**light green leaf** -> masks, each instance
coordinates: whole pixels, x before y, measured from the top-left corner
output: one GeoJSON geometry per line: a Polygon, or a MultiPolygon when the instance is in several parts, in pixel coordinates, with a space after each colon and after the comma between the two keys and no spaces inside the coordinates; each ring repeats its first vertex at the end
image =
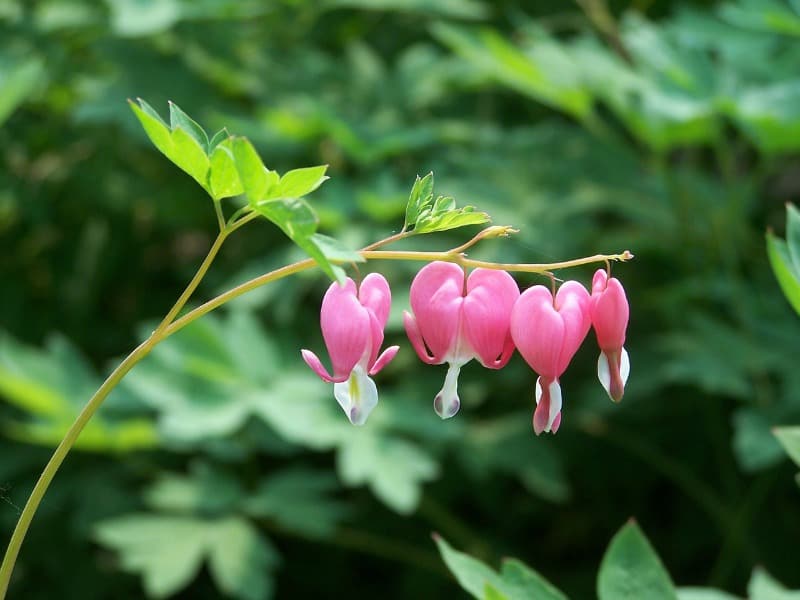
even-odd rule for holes
{"type": "Polygon", "coordinates": [[[141,98],[137,99],[138,105],[132,101],[129,101],[129,105],[139,120],[149,138],[156,148],[171,160],[174,153],[174,143],[171,137],[171,132],[168,126],[151,106],[141,98]]]}
{"type": "Polygon", "coordinates": [[[789,590],[782,585],[777,581],[762,568],[758,567],[753,571],[748,586],[748,600],[800,600],[800,590],[789,590]]]}
{"type": "Polygon", "coordinates": [[[644,598],[651,600],[677,600],[676,591],[668,574],[654,550],[636,523],[631,520],[614,536],[602,561],[597,583],[598,600],[640,600],[644,598]]]}
{"type": "MultiPolygon", "coordinates": [[[[418,233],[429,233],[443,231],[470,225],[476,225],[488,223],[492,220],[487,213],[475,211],[474,207],[470,206],[457,209],[446,209],[437,213],[435,209],[429,214],[424,214],[420,216],[414,229],[418,233]]],[[[437,205],[444,206],[452,206],[451,198],[439,198],[445,201],[441,205],[437,199],[437,205]]]]}
{"type": "Polygon", "coordinates": [[[353,429],[351,434],[341,441],[339,452],[337,456],[337,469],[343,482],[351,486],[366,484],[378,498],[382,500],[388,507],[401,514],[409,514],[415,510],[421,497],[423,483],[435,479],[438,474],[438,464],[428,453],[418,446],[400,438],[384,435],[379,435],[372,429],[353,429]]]}
{"type": "Polygon", "coordinates": [[[505,598],[509,600],[566,600],[566,596],[541,576],[523,563],[515,559],[505,559],[500,575],[482,562],[453,548],[437,534],[434,538],[447,566],[454,575],[462,588],[478,599],[493,598],[505,598]]]}
{"type": "Polygon", "coordinates": [[[201,126],[178,107],[178,105],[170,101],[169,103],[170,117],[170,127],[173,131],[179,128],[184,129],[200,146],[207,155],[209,151],[209,140],[205,131],[201,126]]]}
{"type": "Polygon", "coordinates": [[[207,179],[210,163],[204,148],[191,134],[181,127],[171,130],[165,123],[154,109],[142,99],[138,99],[138,104],[129,101],[129,103],[151,141],[167,158],[192,177],[205,189],[210,192],[207,179]]]}
{"type": "Polygon", "coordinates": [[[270,193],[271,196],[283,198],[300,198],[314,191],[329,178],[325,173],[328,167],[327,165],[313,167],[301,168],[289,171],[282,176],[277,186],[270,193]]]}
{"type": "Polygon", "coordinates": [[[335,254],[342,254],[340,250],[333,248],[327,237],[319,238],[314,237],[318,222],[318,217],[309,204],[303,199],[292,198],[292,199],[269,200],[260,202],[255,206],[256,210],[283,230],[286,235],[308,254],[329,277],[343,284],[346,277],[343,270],[330,262],[323,249],[317,242],[321,238],[324,249],[335,250],[335,254]]]}
{"type": "Polygon", "coordinates": [[[423,207],[429,203],[433,195],[433,188],[434,182],[433,173],[431,172],[421,178],[417,176],[411,191],[406,208],[404,230],[415,224],[423,207]]]}
{"type": "Polygon", "coordinates": [[[800,467],[800,426],[796,426],[794,427],[779,427],[774,429],[773,432],[791,459],[800,467]]]}
{"type": "Polygon", "coordinates": [[[187,586],[199,572],[206,549],[206,530],[198,520],[186,517],[173,517],[144,514],[134,514],[101,522],[95,528],[94,535],[98,542],[117,551],[123,570],[142,575],[147,596],[157,598],[166,598],[187,586]]]}
{"type": "Polygon", "coordinates": [[[777,280],[785,296],[796,312],[800,315],[800,272],[794,267],[787,243],[783,240],[775,236],[771,233],[767,233],[767,252],[770,264],[777,280]]]}
{"type": "Polygon", "coordinates": [[[245,600],[262,600],[272,595],[273,584],[270,572],[276,567],[279,561],[277,551],[253,526],[249,521],[236,517],[231,517],[215,523],[209,542],[209,566],[212,577],[220,590],[228,595],[245,600]]]}
{"type": "Polygon", "coordinates": [[[247,195],[249,203],[254,206],[268,195],[272,186],[278,183],[279,179],[278,174],[266,168],[251,142],[247,138],[238,137],[233,139],[233,154],[237,171],[244,191],[247,195]]]}
{"type": "Polygon", "coordinates": [[[180,18],[181,9],[178,0],[108,0],[111,16],[111,28],[118,36],[131,37],[149,35],[167,30],[175,24],[180,18]]]}
{"type": "Polygon", "coordinates": [[[741,600],[741,599],[726,592],[710,588],[696,588],[686,587],[677,589],[678,600],[741,600]]]}
{"type": "Polygon", "coordinates": [[[171,136],[173,144],[173,155],[169,157],[177,166],[186,172],[196,180],[202,187],[208,191],[207,177],[210,166],[209,159],[203,148],[192,135],[182,128],[178,128],[172,131],[171,136]]]}
{"type": "Polygon", "coordinates": [[[210,161],[210,165],[209,186],[211,190],[212,197],[217,200],[242,194],[244,190],[237,171],[232,150],[231,138],[227,138],[224,142],[217,143],[211,154],[210,161]]]}
{"type": "Polygon", "coordinates": [[[245,600],[263,600],[271,594],[272,585],[271,572],[279,562],[276,551],[253,527],[248,521],[235,517],[215,520],[141,513],[132,514],[101,522],[95,527],[94,535],[98,542],[118,552],[122,569],[142,575],[147,596],[164,599],[186,587],[198,573],[204,560],[208,559],[210,572],[219,589],[226,594],[245,600]]]}
{"type": "Polygon", "coordinates": [[[316,233],[311,236],[311,239],[329,261],[336,262],[364,262],[365,260],[359,252],[350,249],[345,246],[338,240],[322,234],[316,233]]]}

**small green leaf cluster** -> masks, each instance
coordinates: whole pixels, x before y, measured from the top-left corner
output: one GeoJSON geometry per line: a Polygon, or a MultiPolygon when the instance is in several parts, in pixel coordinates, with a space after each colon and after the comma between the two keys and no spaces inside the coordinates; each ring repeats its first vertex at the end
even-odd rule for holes
{"type": "MultiPolygon", "coordinates": [[[[329,277],[343,282],[345,273],[333,262],[359,262],[363,260],[359,254],[350,250],[333,238],[317,233],[319,219],[314,210],[304,197],[315,190],[327,180],[326,165],[290,170],[282,176],[266,167],[250,141],[246,138],[232,136],[224,128],[209,138],[205,130],[174,103],[170,103],[170,121],[169,126],[150,105],[139,98],[138,103],[130,102],[131,106],[151,141],[165,156],[199,183],[215,202],[244,194],[248,202],[235,216],[250,212],[259,214],[278,226],[288,237],[314,259],[329,277]]],[[[237,224],[235,217],[227,225],[237,224]]]]}
{"type": "Polygon", "coordinates": [[[474,207],[468,206],[457,208],[455,201],[452,197],[444,196],[434,196],[433,188],[434,184],[433,173],[429,173],[421,178],[417,176],[409,197],[405,213],[405,219],[403,230],[421,234],[448,230],[465,226],[485,224],[491,220],[488,214],[476,211],[474,207]]]}
{"type": "MultiPolygon", "coordinates": [[[[630,520],[612,539],[600,565],[597,581],[597,600],[729,600],[740,600],[735,596],[715,588],[676,587],[656,552],[636,522],[630,520]]],[[[478,600],[567,600],[567,596],[538,573],[517,559],[505,558],[499,573],[470,555],[456,550],[438,535],[435,539],[444,562],[456,578],[460,586],[478,600]]],[[[789,591],[762,569],[757,567],[753,572],[748,587],[748,600],[789,600],[800,597],[800,591],[789,591]]]]}

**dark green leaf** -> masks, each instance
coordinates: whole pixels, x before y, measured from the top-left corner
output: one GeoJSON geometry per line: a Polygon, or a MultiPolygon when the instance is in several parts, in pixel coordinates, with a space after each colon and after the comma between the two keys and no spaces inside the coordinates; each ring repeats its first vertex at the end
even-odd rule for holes
{"type": "Polygon", "coordinates": [[[613,538],[601,564],[597,584],[598,600],[640,600],[645,597],[651,600],[677,600],[676,591],[668,574],[654,550],[636,523],[631,520],[613,538]]]}
{"type": "Polygon", "coordinates": [[[434,537],[442,557],[450,570],[455,576],[462,588],[478,599],[491,598],[505,598],[509,600],[566,600],[566,596],[537,573],[516,559],[505,559],[500,575],[481,561],[454,549],[439,535],[434,537]],[[489,596],[486,595],[487,590],[491,590],[489,596]]]}

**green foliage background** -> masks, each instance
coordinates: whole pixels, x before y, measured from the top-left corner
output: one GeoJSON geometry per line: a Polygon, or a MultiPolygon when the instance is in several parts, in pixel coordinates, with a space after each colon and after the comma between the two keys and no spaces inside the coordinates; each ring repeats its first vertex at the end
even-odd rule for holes
{"type": "MultiPolygon", "coordinates": [[[[354,248],[399,230],[413,177],[434,170],[438,190],[522,230],[514,239],[485,242],[473,256],[506,262],[545,262],[630,248],[637,260],[615,267],[633,305],[628,344],[633,370],[623,404],[612,406],[594,377],[596,351],[590,338],[564,377],[564,422],[557,436],[534,437],[530,427],[534,377],[518,355],[501,373],[470,365],[462,371],[462,412],[444,423],[430,409],[445,369],[422,366],[403,337],[401,317],[416,264],[373,264],[393,283],[394,303],[386,340],[404,347],[378,380],[381,402],[365,428],[352,429],[325,386],[301,363],[299,347],[323,348],[316,317],[328,279],[317,270],[254,292],[160,346],[114,393],[54,482],[26,540],[11,589],[13,597],[119,598],[181,594],[194,598],[331,597],[433,598],[458,592],[429,534],[438,530],[452,545],[494,565],[510,554],[531,565],[572,598],[593,597],[598,566],[610,539],[634,515],[678,585],[720,587],[740,596],[773,577],[796,588],[800,514],[794,470],[770,428],[800,419],[800,324],[772,276],[765,251],[764,230],[784,231],[784,204],[800,192],[800,4],[791,0],[739,0],[719,4],[639,2],[604,12],[602,2],[558,3],[390,0],[262,1],[204,0],[7,0],[0,5],[0,313],[0,526],[7,536],[51,449],[106,372],[154,327],[187,283],[212,241],[217,222],[204,190],[153,149],[125,101],[141,96],[164,114],[170,99],[212,131],[224,127],[251,140],[269,167],[279,171],[325,163],[332,179],[308,197],[322,218],[320,228],[354,248]]],[[[200,290],[202,298],[303,255],[275,227],[258,221],[233,235],[200,290]]],[[[446,249],[465,241],[464,231],[415,239],[415,249],[446,249]]],[[[558,274],[590,283],[589,268],[558,274]]]]}

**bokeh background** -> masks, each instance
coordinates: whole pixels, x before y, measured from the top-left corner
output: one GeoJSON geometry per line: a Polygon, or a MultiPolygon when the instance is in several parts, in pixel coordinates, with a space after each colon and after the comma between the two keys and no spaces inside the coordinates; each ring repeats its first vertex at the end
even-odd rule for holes
{"type": "MultiPolygon", "coordinates": [[[[216,233],[215,213],[203,191],[150,145],[125,100],[141,96],[165,114],[170,99],[212,131],[222,127],[251,139],[268,165],[280,171],[327,162],[332,179],[310,197],[321,218],[321,230],[357,247],[398,230],[413,177],[434,170],[437,190],[521,230],[513,239],[486,242],[472,255],[506,262],[546,262],[630,248],[637,260],[614,268],[633,305],[628,344],[633,369],[623,404],[612,405],[595,379],[596,348],[590,336],[562,380],[565,406],[559,435],[535,437],[530,427],[534,376],[518,355],[499,373],[470,364],[461,371],[462,411],[441,423],[430,407],[446,368],[422,366],[404,337],[400,318],[417,264],[373,264],[392,282],[395,297],[386,340],[403,345],[398,358],[377,378],[382,400],[365,428],[351,428],[326,387],[300,361],[301,346],[325,352],[316,320],[326,277],[311,271],[250,294],[161,345],[115,392],[56,478],[24,544],[11,590],[16,598],[306,598],[431,598],[462,594],[436,552],[431,531],[492,564],[511,554],[531,565],[575,598],[591,598],[599,560],[612,534],[635,516],[679,585],[714,585],[742,596],[754,564],[788,585],[799,586],[800,505],[793,471],[770,429],[800,419],[800,326],[769,271],[763,244],[768,226],[782,234],[784,205],[800,193],[800,4],[795,0],[564,2],[372,0],[106,0],[4,0],[0,5],[0,433],[0,527],[6,540],[37,476],[66,427],[106,374],[161,318],[196,269],[216,233]]],[[[197,301],[301,256],[278,229],[258,221],[233,236],[198,292],[197,301]]],[[[416,238],[397,247],[444,250],[465,241],[470,231],[416,238]]],[[[590,284],[592,268],[558,273],[590,284]]],[[[522,287],[542,280],[519,276],[522,287]]]]}

